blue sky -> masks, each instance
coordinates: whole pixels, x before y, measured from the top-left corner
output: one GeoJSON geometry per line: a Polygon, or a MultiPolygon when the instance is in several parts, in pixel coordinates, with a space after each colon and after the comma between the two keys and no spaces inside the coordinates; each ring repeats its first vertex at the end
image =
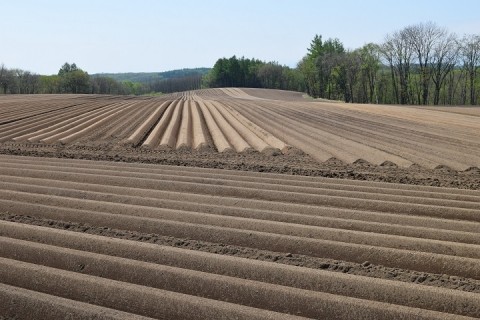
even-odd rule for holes
{"type": "Polygon", "coordinates": [[[108,72],[138,72],[163,71],[181,68],[200,67],[211,67],[218,58],[235,55],[256,58],[293,66],[301,59],[315,34],[320,34],[325,38],[339,38],[347,48],[355,49],[369,42],[381,42],[387,34],[411,24],[432,21],[458,34],[480,34],[480,0],[405,0],[401,1],[361,0],[326,1],[320,0],[245,0],[241,1],[217,0],[177,0],[173,1],[151,0],[84,0],[80,1],[54,0],[0,0],[0,62],[11,68],[19,68],[43,74],[55,74],[64,62],[74,62],[89,73],[108,72]]]}

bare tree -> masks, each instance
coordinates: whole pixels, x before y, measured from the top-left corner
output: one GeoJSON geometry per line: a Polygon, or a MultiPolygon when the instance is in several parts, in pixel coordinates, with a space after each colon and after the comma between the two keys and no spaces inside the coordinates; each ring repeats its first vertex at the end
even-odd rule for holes
{"type": "Polygon", "coordinates": [[[392,39],[387,35],[386,40],[380,47],[380,51],[385,60],[389,66],[392,80],[393,93],[394,97],[394,101],[395,103],[399,103],[398,87],[395,74],[396,74],[395,70],[394,57],[394,48],[392,39]]]}
{"type": "MultiPolygon", "coordinates": [[[[476,98],[475,81],[480,62],[480,35],[470,35],[466,36],[462,39],[461,54],[464,68],[467,72],[468,82],[470,90],[470,104],[475,106],[476,102],[476,98]]],[[[467,84],[465,83],[465,89],[467,84]]]]}
{"type": "Polygon", "coordinates": [[[392,76],[392,80],[397,103],[406,104],[410,102],[409,84],[410,70],[413,58],[413,52],[406,29],[394,32],[393,34],[386,36],[385,41],[381,47],[380,51],[390,66],[392,76]],[[397,84],[396,77],[398,77],[398,89],[397,84]]]}
{"type": "Polygon", "coordinates": [[[31,71],[26,71],[19,69],[15,69],[17,70],[14,70],[18,85],[18,93],[25,94],[31,94],[38,93],[38,88],[39,76],[30,72],[31,71]]]}
{"type": "Polygon", "coordinates": [[[458,44],[457,37],[453,34],[445,34],[442,38],[438,40],[433,48],[432,53],[431,67],[432,73],[432,79],[434,83],[434,105],[438,105],[440,100],[440,92],[443,85],[448,74],[451,73],[457,63],[458,59],[459,46],[458,44]]]}
{"type": "Polygon", "coordinates": [[[427,22],[409,26],[403,30],[408,38],[408,42],[415,54],[415,57],[419,66],[420,80],[420,86],[421,104],[428,105],[429,97],[429,88],[432,75],[431,64],[432,55],[434,50],[438,45],[448,34],[447,29],[438,27],[435,23],[427,22]]]}

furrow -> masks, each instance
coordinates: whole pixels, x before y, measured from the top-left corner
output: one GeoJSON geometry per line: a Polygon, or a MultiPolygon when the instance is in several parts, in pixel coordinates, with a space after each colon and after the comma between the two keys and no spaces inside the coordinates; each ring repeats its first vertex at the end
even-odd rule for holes
{"type": "MultiPolygon", "coordinates": [[[[460,200],[452,200],[446,199],[440,194],[435,197],[430,198],[425,196],[425,194],[411,194],[407,195],[392,193],[388,194],[376,188],[363,190],[357,188],[353,190],[329,184],[325,185],[304,186],[304,183],[296,185],[281,183],[271,183],[272,181],[259,178],[237,179],[234,175],[233,179],[221,174],[215,174],[203,175],[192,172],[187,174],[170,170],[163,171],[157,170],[153,172],[149,170],[138,172],[140,170],[128,171],[109,170],[112,168],[101,167],[97,169],[92,166],[81,168],[76,167],[72,168],[68,167],[59,168],[53,166],[37,164],[32,163],[28,165],[23,165],[22,168],[29,169],[73,173],[84,174],[90,174],[109,175],[113,177],[127,177],[143,179],[157,179],[166,181],[171,180],[181,182],[238,187],[307,194],[314,195],[337,196],[341,197],[356,198],[367,200],[376,200],[437,206],[457,208],[476,209],[480,208],[480,197],[465,197],[460,200]]],[[[12,163],[4,163],[5,168],[19,168],[18,164],[12,163]]]]}
{"type": "Polygon", "coordinates": [[[103,103],[99,105],[95,104],[89,107],[81,108],[69,111],[69,112],[45,116],[45,119],[36,117],[28,120],[29,121],[22,121],[15,127],[7,131],[2,132],[0,139],[0,143],[23,135],[35,133],[38,130],[42,130],[49,126],[54,125],[59,122],[64,123],[62,122],[68,123],[70,117],[71,118],[82,117],[82,112],[89,113],[93,112],[100,108],[105,108],[108,104],[103,103]]]}
{"type": "MultiPolygon", "coordinates": [[[[384,234],[310,226],[298,224],[219,215],[179,210],[159,208],[92,200],[80,199],[38,194],[32,194],[21,192],[0,190],[0,196],[5,199],[13,199],[17,202],[51,207],[104,212],[112,214],[181,222],[238,229],[248,231],[254,231],[316,239],[368,245],[378,247],[393,248],[411,250],[480,259],[480,246],[476,245],[427,239],[411,238],[403,236],[396,236],[384,234]]],[[[14,212],[18,205],[0,200],[0,208],[4,207],[6,212],[14,212]]],[[[33,215],[36,213],[32,212],[27,215],[33,215]]]]}
{"type": "Polygon", "coordinates": [[[0,97],[0,212],[0,319],[421,319],[480,319],[480,191],[476,190],[480,155],[478,111],[467,110],[350,104],[313,100],[286,91],[236,88],[217,88],[179,92],[158,97],[94,95],[8,95],[0,97]],[[400,181],[405,185],[372,181],[400,181]]]}
{"type": "MultiPolygon", "coordinates": [[[[290,145],[295,146],[313,157],[320,162],[324,162],[334,157],[332,153],[325,149],[324,149],[322,145],[318,145],[318,141],[316,142],[290,128],[290,127],[283,124],[276,120],[277,118],[265,113],[261,108],[248,108],[248,112],[243,113],[247,118],[258,125],[261,125],[253,119],[261,119],[261,122],[268,126],[269,130],[276,136],[290,145]]],[[[232,102],[231,106],[238,110],[232,102]]]]}
{"type": "MultiPolygon", "coordinates": [[[[123,138],[125,138],[118,143],[123,146],[127,138],[131,136],[135,131],[137,129],[150,117],[152,113],[152,109],[161,105],[166,100],[156,101],[136,104],[138,105],[138,112],[132,115],[132,117],[125,118],[125,120],[122,124],[112,128],[110,131],[112,135],[117,135],[123,138]]],[[[149,131],[153,130],[154,123],[144,135],[143,135],[141,140],[145,139],[149,131]]],[[[136,146],[140,145],[138,142],[136,146]]]]}
{"type": "Polygon", "coordinates": [[[90,117],[85,121],[78,121],[73,123],[69,123],[64,127],[60,130],[54,130],[53,134],[50,134],[38,140],[44,143],[51,143],[62,139],[73,134],[90,126],[101,119],[116,113],[118,107],[116,104],[115,107],[109,108],[109,111],[99,113],[94,115],[94,117],[90,117]]]}
{"type": "Polygon", "coordinates": [[[176,149],[192,149],[192,143],[193,137],[192,130],[193,126],[192,121],[191,101],[186,101],[183,106],[183,109],[181,113],[181,120],[178,131],[178,137],[176,143],[176,149]]]}
{"type": "MultiPolygon", "coordinates": [[[[321,148],[327,151],[337,158],[348,163],[352,163],[360,158],[375,164],[380,164],[388,160],[393,162],[400,166],[410,166],[412,163],[393,154],[389,154],[377,148],[373,148],[322,130],[315,128],[311,123],[303,123],[296,117],[282,112],[281,109],[274,111],[264,107],[262,111],[274,118],[276,122],[286,127],[292,128],[296,133],[301,135],[305,141],[311,141],[312,145],[321,145],[321,148]]],[[[253,107],[248,108],[251,111],[253,107]]],[[[238,108],[240,111],[242,108],[238,108]]]]}
{"type": "Polygon", "coordinates": [[[29,290],[53,293],[64,298],[85,302],[149,317],[172,319],[229,319],[233,317],[237,319],[296,319],[291,316],[209,299],[202,298],[123,282],[56,269],[8,259],[0,258],[0,277],[3,283],[20,287],[29,290]]]}
{"type": "MultiPolygon", "coordinates": [[[[124,282],[223,301],[227,301],[256,308],[315,318],[325,317],[326,303],[330,304],[329,308],[334,308],[337,302],[327,298],[334,298],[316,287],[329,290],[329,285],[307,285],[304,278],[300,286],[309,287],[309,290],[300,288],[297,281],[295,288],[268,282],[274,278],[265,274],[266,278],[261,281],[239,278],[238,275],[256,266],[244,264],[240,260],[238,266],[232,268],[231,261],[227,260],[218,265],[227,269],[221,273],[237,274],[233,277],[216,273],[192,270],[170,266],[162,264],[157,264],[52,246],[0,237],[0,241],[3,245],[0,250],[2,257],[74,272],[79,272],[78,261],[82,261],[81,273],[124,282]],[[124,270],[120,274],[117,270],[124,270]]],[[[351,288],[353,295],[369,297],[372,295],[360,293],[360,285],[377,289],[377,299],[394,300],[390,294],[396,289],[399,294],[399,311],[404,312],[409,309],[401,306],[418,307],[440,312],[452,312],[466,316],[480,316],[480,303],[475,295],[451,290],[432,290],[432,288],[416,288],[412,285],[396,286],[384,281],[378,281],[367,284],[362,277],[344,277],[338,276],[336,280],[351,288]],[[410,295],[417,295],[421,301],[416,301],[407,295],[405,289],[410,289],[410,295]],[[462,307],[462,303],[468,303],[470,308],[466,310],[462,307]],[[431,300],[425,300],[428,296],[431,300]]],[[[323,273],[313,271],[309,273],[302,273],[310,280],[320,280],[329,282],[323,273]]],[[[373,303],[344,297],[342,302],[367,305],[373,303]]],[[[287,283],[303,274],[291,267],[294,276],[287,276],[287,283]]],[[[286,268],[271,266],[284,274],[286,268]]],[[[330,291],[344,291],[332,287],[330,291]]],[[[263,270],[266,265],[259,265],[263,270]]],[[[390,305],[385,308],[392,310],[390,305]]]]}
{"type": "Polygon", "coordinates": [[[78,128],[79,130],[61,138],[57,141],[59,141],[64,144],[74,141],[74,140],[99,127],[108,121],[115,118],[116,117],[127,109],[130,109],[134,107],[134,105],[130,105],[130,106],[125,107],[117,111],[112,114],[108,115],[105,114],[100,117],[93,123],[92,123],[85,127],[81,126],[83,127],[78,128]]]}
{"type": "Polygon", "coordinates": [[[191,109],[192,115],[192,145],[193,149],[197,149],[197,150],[208,147],[208,144],[206,136],[206,129],[205,125],[202,120],[201,110],[200,109],[199,102],[195,101],[190,103],[192,103],[192,111],[191,109]]]}
{"type": "Polygon", "coordinates": [[[120,168],[126,172],[141,172],[162,173],[169,172],[184,176],[187,175],[193,175],[206,178],[211,177],[218,177],[227,178],[231,180],[246,181],[259,181],[267,183],[314,187],[328,185],[328,189],[337,186],[340,188],[363,188],[359,191],[365,191],[369,189],[373,189],[375,193],[400,194],[405,193],[405,195],[418,195],[422,197],[433,197],[437,195],[442,198],[453,200],[470,201],[479,201],[480,196],[480,192],[475,190],[409,185],[394,183],[340,179],[317,177],[279,174],[230,170],[223,170],[180,166],[172,166],[155,164],[129,163],[101,161],[80,160],[75,159],[40,158],[20,156],[0,155],[0,163],[11,164],[41,164],[46,166],[59,167],[74,166],[80,168],[95,168],[116,171],[120,168]]]}
{"type": "Polygon", "coordinates": [[[106,108],[109,108],[103,113],[101,109],[98,112],[94,111],[93,116],[87,115],[86,118],[83,114],[79,120],[72,122],[68,121],[68,118],[63,124],[62,122],[62,127],[53,130],[52,134],[48,133],[43,135],[40,135],[41,139],[33,139],[33,140],[42,142],[46,143],[50,143],[55,141],[76,131],[76,130],[80,130],[88,126],[93,123],[98,119],[105,115],[110,115],[116,111],[116,106],[114,105],[106,108]]]}
{"type": "Polygon", "coordinates": [[[81,124],[97,116],[105,113],[116,108],[115,104],[98,109],[95,109],[91,111],[84,114],[80,114],[77,116],[61,121],[62,122],[54,121],[54,125],[50,125],[43,129],[35,131],[25,135],[14,138],[13,140],[18,141],[22,141],[27,140],[31,142],[36,142],[50,136],[67,130],[73,126],[81,124]]]}
{"type": "Polygon", "coordinates": [[[90,112],[96,109],[104,107],[108,104],[104,103],[94,103],[89,105],[84,103],[83,104],[75,105],[73,109],[67,111],[63,110],[59,110],[50,114],[43,114],[39,115],[20,121],[7,125],[1,125],[0,130],[3,136],[6,133],[18,132],[25,128],[30,128],[34,130],[37,130],[49,125],[50,124],[55,122],[54,119],[59,119],[76,116],[83,113],[90,112]]]}
{"type": "MultiPolygon", "coordinates": [[[[469,167],[459,162],[456,153],[459,152],[465,153],[465,149],[462,151],[455,151],[459,147],[458,143],[447,148],[436,144],[438,140],[438,135],[433,141],[429,141],[428,137],[421,135],[417,132],[413,133],[413,136],[407,134],[407,128],[401,128],[400,132],[394,138],[393,147],[386,148],[395,154],[401,155],[404,157],[408,157],[415,163],[423,164],[425,159],[430,159],[433,164],[428,167],[434,168],[439,164],[438,159],[438,155],[443,156],[443,164],[447,165],[459,170],[464,170],[469,167]],[[406,140],[408,144],[408,148],[403,148],[400,146],[405,144],[406,140]],[[420,139],[420,142],[415,141],[420,139]]],[[[329,131],[329,125],[322,125],[324,117],[320,117],[319,121],[312,122],[313,119],[317,120],[315,115],[307,114],[301,117],[302,111],[294,111],[287,107],[283,108],[271,105],[269,108],[271,112],[280,113],[307,126],[313,126],[324,132],[345,138],[349,140],[355,141],[368,148],[372,147],[376,149],[382,146],[382,142],[389,140],[384,135],[378,143],[369,143],[369,139],[373,136],[373,141],[378,138],[385,125],[365,125],[366,129],[361,125],[354,126],[361,129],[361,138],[355,139],[355,129],[348,129],[347,134],[342,134],[342,128],[353,119],[344,120],[341,124],[334,125],[329,131]],[[367,134],[368,128],[373,128],[371,137],[367,134]]],[[[328,122],[336,117],[328,116],[326,121],[328,122]]],[[[360,150],[360,154],[368,155],[367,151],[360,150]]],[[[473,161],[478,161],[477,157],[473,156],[473,161]]]]}
{"type": "Polygon", "coordinates": [[[162,116],[167,108],[173,101],[168,100],[159,105],[143,124],[135,130],[135,132],[126,140],[134,146],[138,145],[152,129],[162,116]]]}
{"type": "Polygon", "coordinates": [[[227,111],[225,105],[218,102],[212,102],[215,106],[218,111],[222,116],[238,133],[247,143],[257,151],[261,152],[268,148],[273,148],[270,146],[253,132],[253,131],[248,128],[230,113],[227,111]]]}
{"type": "Polygon", "coordinates": [[[280,150],[284,150],[288,146],[282,141],[270,133],[255,124],[249,120],[241,114],[235,110],[228,104],[224,104],[225,108],[241,123],[246,127],[253,131],[258,136],[271,146],[280,150]]]}
{"type": "Polygon", "coordinates": [[[147,320],[154,318],[145,317],[108,308],[100,307],[95,305],[77,301],[35,291],[25,289],[0,283],[0,315],[4,317],[15,319],[29,319],[34,317],[37,320],[66,319],[91,320],[147,320]]]}
{"type": "Polygon", "coordinates": [[[476,259],[401,249],[374,247],[367,245],[316,239],[254,231],[166,220],[114,214],[101,212],[57,207],[4,200],[0,200],[2,211],[56,220],[83,223],[124,230],[132,230],[147,233],[157,233],[161,231],[161,235],[179,238],[187,238],[205,241],[230,244],[245,247],[282,252],[286,252],[360,263],[367,261],[375,264],[433,273],[447,274],[480,280],[480,260],[476,259]]]}
{"type": "Polygon", "coordinates": [[[46,178],[56,180],[63,180],[97,184],[104,184],[116,186],[121,186],[198,194],[213,195],[271,201],[298,203],[312,205],[345,208],[354,208],[358,210],[367,210],[400,214],[434,217],[436,218],[462,220],[480,222],[479,209],[471,209],[397,202],[378,200],[366,200],[359,198],[350,198],[349,195],[343,196],[333,196],[318,194],[306,194],[298,192],[287,192],[237,186],[216,185],[200,183],[158,179],[150,179],[130,177],[117,177],[103,172],[87,173],[52,171],[47,171],[32,169],[17,169],[13,171],[9,168],[0,168],[0,175],[13,176],[20,175],[33,178],[46,178]]]}
{"type": "Polygon", "coordinates": [[[178,131],[180,127],[184,106],[188,103],[182,100],[175,106],[175,109],[162,137],[159,144],[159,147],[166,147],[175,149],[178,135],[178,131]]]}
{"type": "MultiPolygon", "coordinates": [[[[381,146],[393,153],[399,153],[399,151],[414,159],[434,157],[439,154],[456,162],[452,166],[459,169],[458,164],[458,153],[464,153],[467,149],[471,151],[478,151],[479,147],[475,144],[469,144],[464,141],[447,137],[441,137],[437,134],[433,134],[427,131],[418,131],[424,128],[413,127],[408,123],[400,123],[397,125],[392,124],[387,126],[383,123],[377,121],[367,120],[360,121],[355,117],[342,115],[338,116],[334,114],[320,115],[306,112],[302,112],[304,121],[309,124],[314,119],[317,125],[321,125],[322,130],[326,130],[336,134],[354,139],[358,142],[373,146],[381,146]],[[436,144],[440,138],[444,142],[441,146],[436,144]],[[414,145],[416,150],[412,150],[412,145],[414,145]]],[[[477,162],[479,159],[472,154],[473,161],[477,162]]],[[[293,115],[299,116],[298,112],[293,115]]],[[[465,169],[464,165],[461,166],[465,169]]]]}
{"type": "MultiPolygon", "coordinates": [[[[85,102],[76,103],[67,105],[68,106],[62,105],[56,105],[52,107],[48,108],[40,109],[41,106],[35,105],[32,106],[29,111],[19,114],[18,111],[13,111],[17,115],[12,118],[8,119],[6,116],[6,121],[2,121],[0,125],[3,124],[17,123],[24,120],[28,120],[31,118],[47,114],[53,114],[59,111],[67,110],[68,109],[84,103],[85,102]]],[[[49,105],[51,104],[46,104],[49,105]]]]}
{"type": "Polygon", "coordinates": [[[237,152],[243,152],[252,148],[241,136],[228,122],[221,114],[214,103],[214,101],[203,101],[212,116],[217,125],[221,130],[223,134],[228,141],[230,145],[232,145],[237,152]]]}
{"type": "Polygon", "coordinates": [[[477,312],[473,306],[477,305],[478,301],[471,303],[471,308],[463,308],[461,303],[470,297],[476,298],[476,296],[456,291],[425,287],[412,284],[398,283],[386,280],[367,278],[338,273],[333,273],[326,271],[309,269],[214,254],[177,248],[160,246],[151,244],[120,240],[85,234],[81,234],[41,227],[15,224],[6,222],[0,222],[0,229],[4,233],[19,239],[37,239],[43,243],[59,245],[63,247],[89,251],[149,262],[212,273],[295,287],[309,290],[322,291],[375,300],[395,303],[412,306],[420,305],[427,309],[473,315],[477,312]],[[365,290],[368,286],[372,290],[365,290]]]}
{"type": "Polygon", "coordinates": [[[206,125],[209,131],[212,138],[214,144],[218,152],[225,152],[232,151],[232,147],[210,112],[204,101],[200,101],[199,104],[200,109],[205,120],[206,125]]]}
{"type": "MultiPolygon", "coordinates": [[[[419,232],[425,237],[433,232],[439,240],[456,241],[467,238],[466,242],[476,243],[480,223],[442,219],[427,217],[408,216],[381,212],[374,212],[328,207],[311,206],[299,204],[292,204],[279,202],[193,194],[157,190],[104,185],[44,179],[21,177],[2,176],[2,187],[8,190],[13,190],[82,198],[105,199],[111,199],[112,195],[116,195],[120,198],[119,202],[162,207],[181,210],[196,211],[219,214],[252,217],[274,217],[278,222],[287,219],[293,219],[284,221],[296,223],[300,221],[314,225],[320,221],[335,221],[325,227],[334,226],[338,223],[348,229],[358,225],[364,226],[370,224],[374,231],[389,230],[385,233],[395,232],[396,227],[403,226],[410,230],[413,227],[421,230],[409,232],[419,232]],[[90,196],[93,191],[96,196],[90,196]],[[383,224],[388,227],[382,226],[378,224],[383,224]],[[460,234],[455,234],[456,230],[460,234]]],[[[362,231],[372,231],[370,228],[362,231]]]]}
{"type": "Polygon", "coordinates": [[[142,145],[150,148],[154,148],[158,145],[161,140],[168,125],[172,117],[172,115],[177,105],[181,101],[176,100],[170,103],[158,122],[154,128],[150,133],[142,145]]]}

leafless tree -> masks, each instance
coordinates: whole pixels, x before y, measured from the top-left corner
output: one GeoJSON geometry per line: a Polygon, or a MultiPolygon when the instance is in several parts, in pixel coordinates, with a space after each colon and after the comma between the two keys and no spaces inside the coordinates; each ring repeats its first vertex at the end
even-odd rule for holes
{"type": "Polygon", "coordinates": [[[428,22],[409,26],[404,29],[404,33],[406,34],[409,44],[414,52],[415,57],[419,67],[420,81],[420,93],[421,99],[420,103],[426,105],[429,101],[429,91],[431,79],[432,78],[431,61],[433,57],[433,52],[440,42],[448,36],[447,30],[436,25],[436,23],[428,22]]]}
{"type": "Polygon", "coordinates": [[[18,93],[25,94],[32,94],[37,93],[38,89],[39,76],[29,71],[19,70],[21,69],[17,69],[15,70],[14,70],[18,85],[17,86],[18,93]]]}
{"type": "Polygon", "coordinates": [[[387,35],[384,42],[381,47],[380,51],[390,66],[395,95],[397,103],[406,104],[410,102],[409,84],[410,70],[413,58],[413,52],[411,44],[410,46],[409,36],[405,29],[397,31],[390,35],[387,35]],[[398,78],[398,86],[397,83],[396,78],[398,78]]]}
{"type": "MultiPolygon", "coordinates": [[[[463,66],[467,73],[469,87],[470,102],[471,106],[476,104],[476,98],[475,81],[477,74],[478,69],[480,66],[480,35],[471,35],[463,37],[461,45],[461,55],[463,62],[463,66]]],[[[466,88],[467,83],[465,83],[466,88]]]]}
{"type": "Polygon", "coordinates": [[[458,57],[459,47],[457,37],[453,34],[446,34],[438,40],[432,50],[432,57],[430,67],[432,74],[432,79],[434,83],[434,105],[438,105],[440,101],[440,92],[443,85],[448,74],[453,71],[458,61],[458,57]]]}

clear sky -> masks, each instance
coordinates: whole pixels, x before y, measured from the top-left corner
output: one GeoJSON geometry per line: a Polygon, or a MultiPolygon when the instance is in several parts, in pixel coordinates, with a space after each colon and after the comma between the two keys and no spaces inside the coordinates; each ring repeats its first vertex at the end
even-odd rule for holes
{"type": "Polygon", "coordinates": [[[76,63],[79,67],[90,73],[111,72],[151,72],[194,67],[211,67],[218,58],[235,55],[271,61],[293,66],[306,54],[306,50],[315,34],[321,34],[325,38],[339,38],[346,48],[355,49],[369,42],[381,42],[387,34],[411,24],[432,21],[458,34],[480,34],[480,0],[340,0],[240,0],[95,0],[0,0],[0,62],[9,68],[19,68],[42,74],[55,74],[64,62],[76,63]]]}

